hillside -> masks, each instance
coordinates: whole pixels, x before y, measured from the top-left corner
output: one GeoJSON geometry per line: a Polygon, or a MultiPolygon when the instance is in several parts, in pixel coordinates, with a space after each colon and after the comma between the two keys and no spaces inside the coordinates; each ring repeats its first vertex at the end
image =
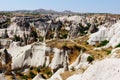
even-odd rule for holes
{"type": "Polygon", "coordinates": [[[120,79],[120,76],[115,74],[119,74],[119,70],[120,70],[119,66],[120,50],[120,35],[120,17],[119,15],[111,14],[101,14],[91,13],[80,14],[69,11],[59,12],[51,10],[38,9],[38,10],[29,11],[25,10],[6,12],[1,12],[0,15],[0,74],[0,79],[11,80],[15,79],[16,80],[92,80],[106,80],[116,80],[120,79]]]}

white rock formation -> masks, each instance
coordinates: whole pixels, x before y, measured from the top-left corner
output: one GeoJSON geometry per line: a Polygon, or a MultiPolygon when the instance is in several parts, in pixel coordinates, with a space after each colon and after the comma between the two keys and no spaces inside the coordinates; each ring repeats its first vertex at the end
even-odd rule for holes
{"type": "Polygon", "coordinates": [[[12,40],[10,39],[0,39],[1,44],[5,46],[9,45],[8,46],[12,43],[12,40]]]}
{"type": "Polygon", "coordinates": [[[0,58],[2,65],[7,64],[11,61],[11,57],[9,53],[8,54],[7,49],[3,48],[4,49],[0,49],[0,58]]]}
{"type": "Polygon", "coordinates": [[[120,47],[113,49],[108,57],[109,58],[120,58],[120,47]]]}
{"type": "Polygon", "coordinates": [[[59,20],[63,22],[66,21],[73,21],[78,23],[85,17],[81,16],[64,16],[56,18],[56,21],[60,21],[59,20]]]}
{"type": "Polygon", "coordinates": [[[120,37],[119,39],[120,35],[120,21],[118,21],[118,22],[114,24],[110,27],[103,27],[105,26],[101,27],[100,27],[99,31],[90,35],[88,42],[91,46],[92,45],[96,44],[96,42],[100,42],[106,40],[110,41],[109,42],[106,46],[103,47],[106,48],[110,47],[110,46],[114,48],[119,44],[120,44],[120,37]]]}
{"type": "Polygon", "coordinates": [[[46,80],[42,78],[40,74],[38,74],[31,80],[46,80]]]}
{"type": "Polygon", "coordinates": [[[62,77],[59,75],[62,73],[64,73],[64,69],[62,68],[61,68],[50,77],[52,78],[47,79],[43,79],[40,74],[38,74],[31,80],[62,80],[62,77]]]}
{"type": "Polygon", "coordinates": [[[67,63],[68,61],[68,57],[67,53],[66,53],[61,50],[57,48],[54,48],[54,56],[51,62],[50,66],[54,73],[54,70],[65,66],[64,63],[66,60],[66,56],[67,58],[67,63]]]}
{"type": "Polygon", "coordinates": [[[69,80],[83,80],[85,79],[81,79],[81,74],[75,74],[66,79],[69,80]]]}
{"type": "Polygon", "coordinates": [[[61,68],[56,72],[55,72],[49,80],[62,80],[62,77],[59,75],[62,73],[64,73],[64,69],[62,68],[61,68]]]}
{"type": "Polygon", "coordinates": [[[84,68],[85,69],[89,67],[90,65],[88,61],[87,60],[88,57],[92,55],[84,53],[83,55],[82,53],[81,59],[79,63],[75,68],[76,69],[84,68]]]}
{"type": "Polygon", "coordinates": [[[5,74],[0,74],[0,80],[7,80],[4,75],[5,74]]]}
{"type": "Polygon", "coordinates": [[[48,55],[47,57],[45,53],[46,47],[46,45],[42,43],[33,43],[32,45],[28,45],[23,47],[18,46],[14,46],[9,48],[8,51],[11,55],[12,57],[12,66],[13,70],[15,68],[20,68],[26,65],[34,66],[38,67],[39,66],[43,66],[45,64],[49,65],[47,64],[49,64],[49,60],[48,55]]]}
{"type": "Polygon", "coordinates": [[[51,69],[54,69],[58,67],[58,64],[61,64],[61,59],[60,55],[61,57],[60,53],[60,49],[54,48],[54,56],[52,60],[50,65],[51,69]]]}
{"type": "MultiPolygon", "coordinates": [[[[20,35],[18,36],[23,37],[24,31],[19,27],[21,26],[18,26],[16,22],[14,22],[10,24],[11,25],[7,27],[9,28],[4,29],[0,29],[0,37],[1,37],[5,34],[5,30],[7,30],[7,33],[10,38],[13,38],[15,34],[16,35],[20,35]]],[[[26,31],[26,34],[29,34],[29,31],[26,31]]]]}
{"type": "Polygon", "coordinates": [[[70,70],[75,67],[80,63],[81,57],[82,54],[80,54],[75,61],[76,62],[73,62],[70,66],[69,64],[69,68],[70,70]]]}
{"type": "Polygon", "coordinates": [[[100,27],[99,31],[90,35],[89,38],[88,43],[91,45],[95,45],[97,43],[95,42],[100,42],[106,40],[107,38],[107,28],[103,26],[100,26],[100,27]]]}
{"type": "Polygon", "coordinates": [[[0,29],[0,37],[2,37],[3,33],[4,35],[5,30],[6,29],[0,29]]]}
{"type": "Polygon", "coordinates": [[[67,79],[68,80],[119,80],[120,78],[120,74],[119,76],[120,72],[120,64],[119,66],[120,62],[120,59],[115,58],[113,59],[112,57],[111,59],[107,59],[100,61],[99,61],[92,65],[82,74],[77,74],[72,76],[67,79]]]}
{"type": "Polygon", "coordinates": [[[8,35],[9,37],[13,37],[15,35],[20,35],[18,36],[22,37],[24,32],[20,29],[20,25],[19,27],[16,23],[12,23],[7,29],[8,35]]]}
{"type": "Polygon", "coordinates": [[[75,62],[72,63],[69,67],[70,71],[72,68],[78,69],[82,68],[86,68],[91,65],[89,63],[87,60],[88,56],[90,56],[90,54],[85,53],[81,53],[77,58],[75,61],[75,62]]]}

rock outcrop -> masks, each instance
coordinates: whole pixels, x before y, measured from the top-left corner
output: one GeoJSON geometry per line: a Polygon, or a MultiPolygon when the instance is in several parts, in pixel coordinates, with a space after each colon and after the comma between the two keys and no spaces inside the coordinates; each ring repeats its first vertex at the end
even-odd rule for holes
{"type": "Polygon", "coordinates": [[[88,57],[92,55],[85,53],[83,53],[81,52],[80,54],[75,61],[76,62],[74,62],[70,65],[69,66],[70,71],[72,68],[73,68],[77,70],[80,69],[84,68],[85,69],[90,66],[89,62],[87,60],[88,57]]]}
{"type": "Polygon", "coordinates": [[[13,69],[18,68],[20,68],[26,66],[34,66],[39,67],[37,66],[42,66],[47,62],[48,65],[49,63],[48,64],[49,57],[48,59],[45,53],[46,48],[45,44],[39,43],[33,43],[32,45],[28,45],[23,47],[18,46],[14,46],[9,48],[8,51],[11,55],[12,57],[12,67],[13,69]],[[48,61],[45,61],[46,60],[48,61]]]}
{"type": "Polygon", "coordinates": [[[54,49],[54,56],[51,62],[50,66],[53,71],[53,74],[55,72],[60,68],[62,68],[66,66],[67,68],[67,64],[64,64],[69,62],[68,59],[68,53],[67,52],[63,52],[62,50],[55,48],[54,49]]]}
{"type": "Polygon", "coordinates": [[[120,59],[104,59],[106,60],[99,61],[92,65],[82,74],[76,74],[68,78],[67,80],[116,80],[120,79],[120,74],[119,76],[120,72],[120,67],[119,62],[120,64],[120,59]]]}
{"type": "Polygon", "coordinates": [[[110,46],[114,48],[119,44],[120,44],[120,38],[119,40],[120,30],[120,21],[118,21],[118,22],[114,24],[110,27],[103,27],[105,26],[100,27],[99,31],[90,35],[89,38],[88,43],[91,45],[95,45],[98,41],[100,43],[102,41],[107,40],[110,42],[104,47],[106,48],[110,47],[110,46]]]}

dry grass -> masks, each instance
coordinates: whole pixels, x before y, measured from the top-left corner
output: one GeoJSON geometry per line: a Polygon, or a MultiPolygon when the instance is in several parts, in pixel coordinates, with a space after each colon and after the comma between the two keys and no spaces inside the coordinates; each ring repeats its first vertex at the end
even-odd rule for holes
{"type": "Polygon", "coordinates": [[[66,79],[74,74],[77,74],[81,72],[69,71],[67,71],[59,75],[62,77],[62,80],[66,80],[66,79]]]}
{"type": "MultiPolygon", "coordinates": [[[[75,44],[76,45],[82,48],[85,48],[86,51],[85,52],[90,54],[94,56],[95,59],[100,60],[104,59],[107,55],[108,57],[108,52],[106,52],[111,50],[113,49],[109,48],[105,50],[97,50],[99,51],[92,50],[96,47],[94,46],[92,46],[87,44],[88,36],[82,36],[84,37],[79,37],[79,38],[72,40],[74,41],[66,40],[55,40],[48,42],[47,41],[47,45],[52,47],[56,47],[60,49],[62,49],[62,48],[65,44],[68,48],[73,49],[74,49],[75,44]]],[[[73,53],[69,55],[70,59],[70,64],[75,61],[75,60],[78,56],[80,53],[80,52],[76,50],[72,50],[75,51],[73,53]]]]}

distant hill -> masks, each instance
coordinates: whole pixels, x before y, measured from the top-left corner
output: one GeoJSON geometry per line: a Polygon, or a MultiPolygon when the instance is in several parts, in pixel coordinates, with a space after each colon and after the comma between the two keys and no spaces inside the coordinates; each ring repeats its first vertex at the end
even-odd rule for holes
{"type": "MultiPolygon", "coordinates": [[[[82,15],[89,15],[100,14],[104,14],[102,15],[106,14],[104,15],[109,14],[111,13],[83,13],[77,12],[73,12],[69,10],[66,10],[61,12],[50,9],[51,10],[41,9],[38,9],[34,10],[22,10],[8,11],[0,11],[0,12],[5,13],[22,13],[20,14],[25,13],[39,14],[55,14],[66,15],[64,14],[71,15],[75,15],[73,14],[82,15]]],[[[118,15],[120,14],[115,14],[118,15]]]]}
{"type": "Polygon", "coordinates": [[[34,13],[47,14],[78,14],[78,13],[67,10],[66,10],[62,12],[60,12],[52,10],[41,9],[37,9],[35,10],[21,10],[9,11],[0,11],[1,12],[10,12],[14,13],[12,12],[17,13],[34,13]]]}

